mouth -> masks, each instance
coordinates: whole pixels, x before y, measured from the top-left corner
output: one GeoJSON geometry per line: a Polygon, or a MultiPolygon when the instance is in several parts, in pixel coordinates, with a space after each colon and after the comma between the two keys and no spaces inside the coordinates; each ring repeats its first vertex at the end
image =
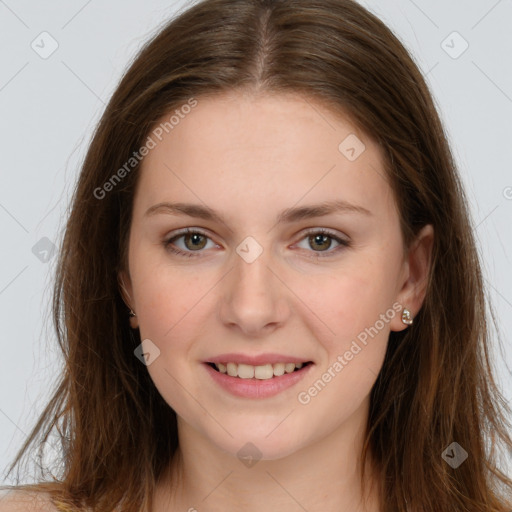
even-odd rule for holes
{"type": "Polygon", "coordinates": [[[290,398],[289,392],[302,381],[313,371],[316,364],[313,360],[308,360],[299,356],[282,353],[266,353],[254,354],[233,352],[215,355],[203,360],[202,364],[213,383],[216,390],[222,389],[233,396],[248,399],[264,399],[283,394],[285,398],[290,398]],[[287,394],[283,393],[288,390],[287,394]]]}
{"type": "Polygon", "coordinates": [[[257,366],[226,361],[215,363],[211,362],[205,363],[218,373],[222,374],[242,380],[260,380],[260,381],[277,379],[285,375],[304,371],[309,366],[314,363],[307,361],[298,363],[288,362],[280,362],[272,364],[257,365],[257,366]]]}

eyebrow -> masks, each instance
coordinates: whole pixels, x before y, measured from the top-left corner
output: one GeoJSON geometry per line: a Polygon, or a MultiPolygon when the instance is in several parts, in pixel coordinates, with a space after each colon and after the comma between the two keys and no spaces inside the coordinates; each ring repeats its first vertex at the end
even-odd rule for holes
{"type": "MultiPolygon", "coordinates": [[[[320,217],[335,213],[357,213],[369,216],[374,215],[369,210],[359,205],[355,205],[342,200],[328,201],[317,204],[288,208],[279,213],[276,219],[276,223],[290,223],[312,218],[320,217]]],[[[160,213],[179,215],[185,215],[226,224],[222,215],[209,207],[204,205],[185,203],[178,203],[162,202],[152,206],[145,212],[144,216],[151,216],[160,213]]]]}

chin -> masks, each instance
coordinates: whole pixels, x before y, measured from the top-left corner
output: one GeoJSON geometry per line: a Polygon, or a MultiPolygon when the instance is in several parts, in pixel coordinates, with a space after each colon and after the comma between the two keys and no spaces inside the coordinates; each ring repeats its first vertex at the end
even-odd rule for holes
{"type": "Polygon", "coordinates": [[[272,428],[262,428],[255,430],[254,427],[250,428],[241,428],[234,431],[238,433],[232,438],[224,435],[222,439],[211,439],[220,449],[241,460],[245,458],[253,458],[257,460],[276,460],[284,458],[294,453],[302,448],[304,443],[303,439],[299,439],[294,435],[291,429],[278,430],[282,427],[274,428],[279,423],[275,423],[272,428]]]}

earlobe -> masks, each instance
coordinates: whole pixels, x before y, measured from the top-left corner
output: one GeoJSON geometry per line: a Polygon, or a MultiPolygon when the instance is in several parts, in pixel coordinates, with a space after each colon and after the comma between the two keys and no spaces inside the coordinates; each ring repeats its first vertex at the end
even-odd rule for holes
{"type": "Polygon", "coordinates": [[[127,273],[123,270],[118,273],[118,283],[120,288],[120,292],[123,299],[126,305],[130,309],[129,316],[129,321],[130,325],[133,329],[138,328],[138,322],[136,318],[136,314],[131,305],[132,303],[132,292],[131,281],[127,273]]]}
{"type": "Polygon", "coordinates": [[[405,264],[407,269],[407,276],[396,300],[402,305],[402,311],[394,320],[391,325],[391,330],[396,331],[405,330],[420,310],[425,299],[431,268],[434,233],[433,226],[429,224],[422,228],[408,250],[405,264]]]}

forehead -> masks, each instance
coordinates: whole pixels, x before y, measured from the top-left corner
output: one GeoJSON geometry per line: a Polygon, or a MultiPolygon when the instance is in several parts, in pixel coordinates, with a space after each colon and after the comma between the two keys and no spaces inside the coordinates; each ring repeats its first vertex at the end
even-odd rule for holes
{"type": "Polygon", "coordinates": [[[201,200],[216,210],[237,207],[260,215],[269,208],[295,205],[298,201],[311,202],[339,199],[354,202],[369,208],[386,207],[390,192],[384,170],[380,149],[371,138],[357,129],[348,119],[309,97],[293,94],[255,95],[238,92],[231,92],[220,96],[196,98],[197,104],[191,109],[183,109],[180,116],[174,116],[172,125],[168,122],[176,109],[159,119],[159,137],[152,136],[156,143],[144,159],[140,171],[137,203],[143,204],[146,208],[161,201],[176,200],[201,200]]]}

